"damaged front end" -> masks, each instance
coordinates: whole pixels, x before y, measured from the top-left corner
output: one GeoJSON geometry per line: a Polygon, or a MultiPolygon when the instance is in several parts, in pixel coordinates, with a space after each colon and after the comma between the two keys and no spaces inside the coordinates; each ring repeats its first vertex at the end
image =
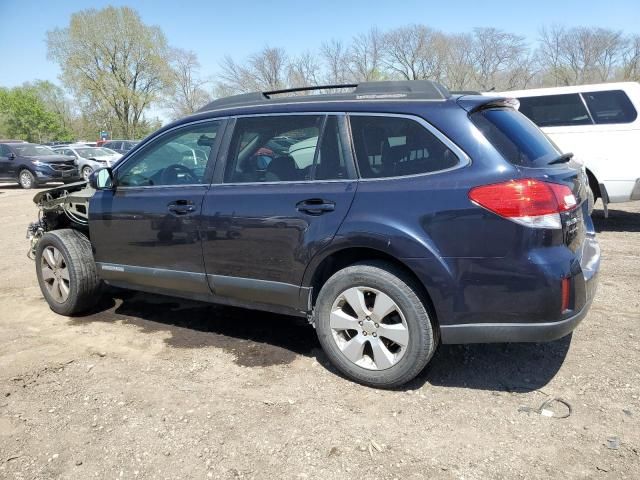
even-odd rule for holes
{"type": "Polygon", "coordinates": [[[27,238],[30,242],[28,257],[34,259],[37,245],[41,237],[48,231],[69,228],[76,229],[89,236],[88,218],[90,198],[94,195],[95,189],[91,188],[88,183],[83,181],[54,188],[39,192],[33,200],[39,209],[38,221],[29,224],[27,231],[27,238]]]}

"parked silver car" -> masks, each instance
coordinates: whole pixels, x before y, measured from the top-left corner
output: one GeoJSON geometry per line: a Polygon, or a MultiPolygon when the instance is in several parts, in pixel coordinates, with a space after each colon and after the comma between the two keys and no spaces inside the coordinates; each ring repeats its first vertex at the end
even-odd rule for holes
{"type": "Polygon", "coordinates": [[[82,177],[87,181],[92,172],[100,168],[113,166],[122,156],[122,155],[107,148],[99,147],[88,147],[84,145],[69,145],[69,146],[54,148],[54,152],[75,157],[78,169],[82,177]]]}

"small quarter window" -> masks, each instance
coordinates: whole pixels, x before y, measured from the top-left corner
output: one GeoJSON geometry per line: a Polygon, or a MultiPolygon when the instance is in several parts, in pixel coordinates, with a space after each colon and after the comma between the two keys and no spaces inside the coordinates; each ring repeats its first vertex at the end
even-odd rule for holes
{"type": "Polygon", "coordinates": [[[596,124],[605,124],[628,123],[632,122],[637,118],[637,113],[633,105],[624,91],[620,90],[607,91],[591,92],[582,94],[596,124]]]}
{"type": "Polygon", "coordinates": [[[376,178],[404,176],[438,171],[454,167],[459,163],[458,157],[434,135],[417,122],[408,118],[385,116],[365,116],[353,115],[350,119],[352,133],[360,176],[364,178],[376,178]]]}

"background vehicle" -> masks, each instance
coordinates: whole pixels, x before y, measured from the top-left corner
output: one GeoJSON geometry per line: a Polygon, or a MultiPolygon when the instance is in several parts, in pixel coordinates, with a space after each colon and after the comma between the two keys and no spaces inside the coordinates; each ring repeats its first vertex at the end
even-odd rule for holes
{"type": "Polygon", "coordinates": [[[54,148],[54,152],[68,156],[73,156],[76,160],[76,165],[83,179],[87,180],[93,171],[100,168],[113,166],[123,156],[109,149],[104,148],[88,147],[84,145],[69,145],[69,146],[54,148]]]}
{"type": "Polygon", "coordinates": [[[104,143],[100,146],[108,148],[114,151],[123,155],[125,154],[138,144],[140,142],[129,140],[111,140],[104,143]]]}
{"type": "Polygon", "coordinates": [[[42,221],[30,227],[41,291],[54,311],[69,315],[93,305],[102,281],[120,287],[303,316],[316,327],[320,343],[332,363],[349,378],[372,386],[393,387],[412,379],[429,362],[438,344],[552,340],[566,335],[585,317],[595,293],[600,255],[588,209],[586,183],[578,168],[531,122],[515,110],[513,99],[451,94],[436,82],[364,82],[348,93],[270,98],[270,91],[215,100],[198,113],[161,129],[113,168],[98,170],[90,179],[91,190],[58,189],[34,197],[43,210],[42,221]]]}
{"type": "Polygon", "coordinates": [[[0,143],[0,180],[18,182],[22,188],[29,189],[41,184],[54,181],[73,182],[79,179],[78,171],[72,158],[54,153],[49,147],[26,143],[0,143]]]}
{"type": "MultiPolygon", "coordinates": [[[[496,94],[516,97],[520,102],[520,111],[534,122],[565,152],[573,152],[577,160],[584,163],[589,177],[589,184],[595,198],[601,198],[607,215],[607,203],[640,200],[640,163],[637,159],[640,151],[640,82],[621,82],[578,86],[535,89],[505,92],[496,94]]],[[[497,95],[491,91],[488,95],[497,95]]]]}

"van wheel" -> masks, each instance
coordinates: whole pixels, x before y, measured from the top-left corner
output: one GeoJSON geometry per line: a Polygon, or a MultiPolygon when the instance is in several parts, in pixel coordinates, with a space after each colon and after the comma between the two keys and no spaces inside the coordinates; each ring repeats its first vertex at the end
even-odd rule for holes
{"type": "Polygon", "coordinates": [[[30,189],[34,187],[36,183],[34,175],[27,169],[22,169],[19,174],[19,182],[20,186],[24,189],[30,189]]]}
{"type": "Polygon", "coordinates": [[[360,383],[375,387],[392,388],[406,383],[422,371],[434,354],[436,347],[435,335],[430,317],[420,296],[419,290],[413,279],[394,266],[385,262],[374,261],[355,264],[337,272],[322,287],[317,300],[314,315],[319,341],[332,364],[348,377],[360,383]]]}
{"type": "Polygon", "coordinates": [[[101,293],[102,286],[97,274],[97,269],[94,261],[90,242],[87,237],[77,231],[69,229],[47,232],[37,244],[35,261],[38,280],[42,293],[50,307],[56,313],[69,316],[85,311],[97,302],[101,293]]]}

